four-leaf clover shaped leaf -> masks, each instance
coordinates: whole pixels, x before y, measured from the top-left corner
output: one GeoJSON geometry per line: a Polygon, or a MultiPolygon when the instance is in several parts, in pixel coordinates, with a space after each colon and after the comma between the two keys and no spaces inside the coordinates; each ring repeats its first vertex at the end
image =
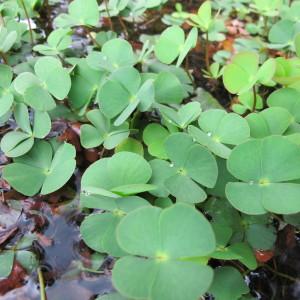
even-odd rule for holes
{"type": "Polygon", "coordinates": [[[189,133],[197,142],[206,147],[215,154],[223,158],[227,158],[232,150],[226,145],[237,145],[247,140],[250,136],[250,130],[246,120],[240,116],[234,113],[228,113],[224,110],[218,109],[212,109],[202,113],[198,121],[200,129],[192,125],[190,125],[188,129],[189,133]]]}
{"type": "Polygon", "coordinates": [[[182,129],[185,129],[187,126],[198,118],[201,112],[201,106],[199,102],[191,102],[181,106],[177,111],[167,106],[163,105],[157,105],[158,108],[163,117],[170,123],[173,125],[182,129]]]}
{"type": "Polygon", "coordinates": [[[254,52],[249,52],[241,52],[235,55],[232,59],[231,63],[225,66],[223,73],[223,82],[226,88],[230,93],[235,94],[242,94],[246,92],[252,88],[256,83],[260,83],[264,85],[273,85],[272,79],[275,73],[276,65],[275,60],[271,58],[266,61],[260,68],[259,65],[259,55],[254,52]]]}
{"type": "Polygon", "coordinates": [[[71,33],[70,29],[65,29],[61,28],[51,32],[47,39],[47,45],[41,44],[42,45],[37,45],[33,47],[33,50],[38,52],[44,55],[59,55],[62,51],[66,49],[70,46],[72,42],[71,33]]]}
{"type": "MultiPolygon", "coordinates": [[[[85,218],[80,227],[80,232],[85,243],[92,249],[101,253],[107,253],[116,257],[120,257],[126,255],[125,251],[121,249],[117,242],[116,233],[116,229],[119,223],[125,215],[134,210],[141,207],[151,205],[147,201],[140,197],[134,196],[125,197],[111,198],[106,201],[98,201],[96,208],[105,210],[105,213],[100,213],[92,214],[85,218]]],[[[81,207],[86,205],[91,208],[91,202],[84,198],[81,202],[81,207]]]]}
{"type": "Polygon", "coordinates": [[[104,44],[100,52],[92,51],[87,57],[87,62],[90,67],[97,70],[104,70],[110,72],[114,72],[114,71],[124,67],[130,67],[134,65],[137,60],[133,51],[131,44],[125,40],[119,38],[115,38],[108,41],[104,44]]]}
{"type": "Polygon", "coordinates": [[[191,206],[181,203],[172,206],[163,210],[157,207],[142,207],[131,212],[123,218],[117,228],[117,240],[121,248],[129,254],[117,261],[114,267],[112,278],[114,287],[123,295],[129,298],[140,299],[171,300],[197,300],[208,290],[213,278],[213,270],[206,264],[208,255],[215,250],[215,237],[210,224],[201,213],[191,206]]]}
{"type": "Polygon", "coordinates": [[[180,66],[188,53],[191,49],[195,47],[197,42],[198,36],[198,32],[196,28],[193,28],[189,33],[185,40],[185,34],[182,28],[176,25],[168,28],[161,34],[156,44],[154,49],[156,57],[163,63],[170,64],[175,61],[178,57],[176,65],[180,66]]]}
{"type": "Polygon", "coordinates": [[[263,214],[270,212],[281,214],[291,214],[300,212],[300,203],[299,199],[300,191],[300,185],[294,182],[296,180],[300,178],[300,151],[299,146],[289,141],[285,137],[279,136],[269,136],[261,139],[251,140],[237,146],[232,152],[227,162],[227,168],[231,174],[243,182],[229,182],[226,186],[226,195],[231,204],[237,209],[247,214],[252,214],[256,215],[263,214]]]}
{"type": "Polygon", "coordinates": [[[101,110],[106,117],[111,118],[117,117],[114,122],[114,126],[119,126],[124,123],[138,106],[140,111],[145,111],[149,109],[154,102],[154,89],[153,80],[149,79],[142,83],[142,79],[139,72],[134,67],[124,67],[114,72],[106,82],[104,83],[99,92],[99,104],[101,110]]]}
{"type": "Polygon", "coordinates": [[[32,196],[40,192],[43,195],[51,193],[62,187],[70,178],[75,170],[76,162],[75,157],[76,153],[75,148],[73,145],[67,143],[61,144],[55,152],[51,144],[45,141],[37,141],[29,152],[25,155],[21,157],[15,158],[13,163],[6,165],[3,170],[3,178],[17,191],[27,196],[32,196]]]}
{"type": "Polygon", "coordinates": [[[97,161],[87,168],[83,176],[81,182],[82,196],[89,197],[92,202],[95,197],[97,202],[102,200],[100,199],[116,198],[120,196],[128,196],[147,191],[155,188],[156,187],[147,183],[151,177],[152,171],[148,162],[140,155],[130,152],[123,151],[115,154],[109,158],[104,158],[97,161]]]}
{"type": "Polygon", "coordinates": [[[200,186],[199,184],[211,188],[215,185],[218,174],[218,170],[215,157],[205,148],[198,144],[195,144],[191,136],[185,133],[175,133],[166,138],[165,145],[166,153],[170,162],[159,160],[157,159],[150,162],[153,169],[153,175],[150,182],[160,187],[152,193],[161,197],[166,197],[169,193],[176,197],[177,201],[181,201],[191,203],[196,203],[204,201],[207,196],[205,192],[200,186]]]}
{"type": "Polygon", "coordinates": [[[20,130],[15,131],[11,131],[4,135],[1,141],[1,149],[7,157],[17,157],[23,155],[29,151],[33,147],[35,138],[42,139],[46,137],[49,133],[51,129],[51,121],[50,117],[47,112],[37,111],[34,112],[33,123],[33,127],[31,124],[29,115],[28,110],[26,105],[22,103],[15,104],[14,112],[14,116],[17,124],[20,130]]]}
{"type": "Polygon", "coordinates": [[[120,126],[116,127],[112,125],[110,120],[103,115],[99,109],[90,110],[86,115],[87,118],[93,125],[87,124],[82,125],[80,129],[80,140],[83,147],[87,148],[91,148],[96,147],[103,144],[106,149],[113,149],[128,137],[130,132],[129,127],[127,123],[125,123],[120,126]]]}
{"type": "Polygon", "coordinates": [[[54,23],[57,27],[62,27],[85,26],[95,26],[98,24],[100,16],[98,4],[96,0],[74,0],[69,4],[68,9],[68,14],[64,13],[55,18],[54,23]]]}
{"type": "Polygon", "coordinates": [[[55,108],[56,104],[53,98],[54,97],[59,100],[63,100],[67,96],[71,86],[71,81],[69,73],[66,69],[64,69],[60,61],[53,57],[42,57],[37,60],[34,66],[35,75],[29,72],[24,72],[17,76],[17,77],[14,81],[14,86],[17,92],[23,96],[24,102],[35,110],[48,111],[55,108]]]}

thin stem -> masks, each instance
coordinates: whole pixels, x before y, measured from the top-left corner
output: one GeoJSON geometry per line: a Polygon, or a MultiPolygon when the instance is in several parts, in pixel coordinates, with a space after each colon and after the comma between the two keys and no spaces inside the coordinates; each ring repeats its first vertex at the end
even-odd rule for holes
{"type": "Polygon", "coordinates": [[[89,28],[88,27],[84,27],[87,33],[87,34],[91,40],[97,47],[101,48],[101,46],[96,40],[93,36],[89,28]]]}
{"type": "Polygon", "coordinates": [[[254,85],[252,89],[253,89],[253,101],[252,112],[254,112],[256,108],[257,100],[257,95],[256,90],[254,85]]]}
{"type": "Polygon", "coordinates": [[[45,284],[43,274],[41,268],[42,267],[38,267],[37,271],[38,273],[38,277],[40,288],[40,299],[43,300],[47,300],[45,289],[45,284]]]}
{"type": "Polygon", "coordinates": [[[31,43],[32,45],[34,44],[33,33],[30,20],[28,12],[26,8],[26,6],[23,0],[20,0],[22,6],[27,20],[29,29],[31,43]]]}
{"type": "Polygon", "coordinates": [[[0,52],[0,56],[2,59],[4,63],[4,64],[9,65],[7,57],[5,54],[6,53],[0,52]]]}
{"type": "Polygon", "coordinates": [[[262,264],[261,267],[264,267],[268,269],[275,274],[276,274],[276,275],[289,280],[295,282],[300,282],[300,278],[295,278],[287,274],[277,271],[268,265],[266,264],[262,264]]]}
{"type": "Polygon", "coordinates": [[[121,16],[118,16],[118,19],[121,26],[126,37],[127,39],[129,36],[128,32],[127,27],[121,16]]]}
{"type": "Polygon", "coordinates": [[[185,66],[184,68],[188,76],[191,81],[191,82],[193,85],[195,89],[195,85],[194,80],[190,72],[189,71],[189,59],[187,55],[185,62],[185,66]]]}
{"type": "Polygon", "coordinates": [[[107,0],[104,0],[105,8],[108,18],[109,22],[110,30],[113,31],[114,31],[114,27],[113,24],[109,11],[108,3],[107,0]]]}
{"type": "Polygon", "coordinates": [[[205,45],[205,62],[207,71],[209,71],[210,66],[209,57],[209,43],[208,32],[205,33],[206,38],[205,45]]]}

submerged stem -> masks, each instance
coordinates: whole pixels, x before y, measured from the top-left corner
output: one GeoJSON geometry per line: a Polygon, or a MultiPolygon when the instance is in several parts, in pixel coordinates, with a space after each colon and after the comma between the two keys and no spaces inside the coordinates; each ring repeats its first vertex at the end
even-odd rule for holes
{"type": "Polygon", "coordinates": [[[29,16],[24,0],[20,0],[22,6],[26,17],[29,29],[29,31],[31,43],[33,46],[34,42],[33,33],[30,20],[29,16]]]}
{"type": "Polygon", "coordinates": [[[42,267],[38,267],[37,271],[38,273],[38,277],[40,288],[40,299],[43,300],[47,300],[45,289],[45,284],[43,274],[41,268],[42,267]]]}

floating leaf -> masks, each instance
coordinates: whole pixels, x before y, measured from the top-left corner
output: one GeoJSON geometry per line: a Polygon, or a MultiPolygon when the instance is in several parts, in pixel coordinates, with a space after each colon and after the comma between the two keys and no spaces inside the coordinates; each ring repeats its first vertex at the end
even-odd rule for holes
{"type": "Polygon", "coordinates": [[[117,240],[122,249],[131,254],[118,260],[113,270],[113,284],[120,293],[130,298],[139,298],[163,300],[173,299],[171,300],[182,299],[193,300],[197,299],[207,291],[212,280],[213,273],[210,267],[192,260],[196,257],[202,257],[210,254],[215,249],[215,239],[211,226],[203,216],[192,207],[182,204],[177,204],[163,210],[155,207],[143,207],[132,212],[122,219],[117,229],[117,240]],[[170,280],[171,272],[175,277],[170,280]]]}
{"type": "MultiPolygon", "coordinates": [[[[98,214],[92,214],[85,218],[81,225],[80,230],[83,239],[86,244],[92,249],[99,252],[104,253],[108,253],[111,255],[118,257],[126,255],[126,253],[119,246],[117,242],[116,235],[116,229],[119,223],[124,216],[131,211],[138,208],[149,205],[147,201],[139,197],[133,196],[132,197],[114,198],[108,200],[102,208],[109,212],[98,214]],[[95,240],[95,235],[97,237],[95,240]]],[[[101,206],[101,202],[99,202],[99,206],[101,206]]]]}

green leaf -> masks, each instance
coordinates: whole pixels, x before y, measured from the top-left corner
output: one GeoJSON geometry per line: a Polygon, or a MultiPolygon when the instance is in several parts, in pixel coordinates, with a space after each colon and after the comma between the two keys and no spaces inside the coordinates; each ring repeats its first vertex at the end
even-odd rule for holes
{"type": "Polygon", "coordinates": [[[169,132],[162,126],[158,124],[154,123],[147,125],[143,132],[143,139],[144,143],[148,146],[148,151],[152,156],[164,159],[168,158],[167,157],[164,146],[165,139],[169,136],[169,132]]]}
{"type": "Polygon", "coordinates": [[[71,87],[71,80],[68,71],[64,69],[61,63],[58,59],[51,57],[43,57],[38,59],[34,67],[36,74],[40,80],[44,83],[45,87],[55,98],[59,100],[63,100],[67,96],[69,91],[71,87]]]}
{"type": "Polygon", "coordinates": [[[214,153],[219,156],[223,158],[227,158],[231,151],[228,147],[221,144],[233,145],[237,145],[245,141],[249,138],[250,134],[250,130],[248,124],[243,118],[236,114],[232,113],[228,113],[223,110],[213,109],[202,113],[199,119],[200,130],[193,126],[189,126],[189,132],[196,141],[206,147],[214,153]]]}
{"type": "Polygon", "coordinates": [[[192,207],[182,204],[177,204],[163,210],[155,207],[145,207],[135,210],[124,217],[117,228],[117,239],[120,246],[130,254],[139,256],[127,256],[118,260],[113,270],[113,284],[122,295],[131,298],[136,298],[171,299],[196,299],[206,292],[212,280],[212,271],[209,267],[189,259],[200,256],[204,256],[212,252],[215,247],[215,239],[211,226],[203,216],[192,207]],[[174,278],[170,281],[169,273],[174,274],[174,278]],[[145,255],[148,259],[140,258],[145,255]],[[139,225],[142,221],[143,227],[139,225]]]}
{"type": "Polygon", "coordinates": [[[299,184],[289,182],[300,178],[299,163],[300,155],[300,151],[297,145],[280,136],[270,136],[259,140],[251,140],[236,147],[232,152],[228,160],[227,166],[230,173],[243,182],[228,183],[226,187],[226,195],[233,206],[239,210],[247,214],[263,214],[269,211],[276,213],[287,214],[296,213],[300,211],[300,203],[298,199],[300,190],[299,184]]]}
{"type": "Polygon", "coordinates": [[[60,14],[54,21],[55,25],[59,27],[69,27],[79,25],[96,26],[98,23],[100,18],[98,4],[96,0],[74,0],[69,4],[68,9],[68,14],[60,14]]]}
{"type": "Polygon", "coordinates": [[[219,267],[215,269],[215,274],[212,286],[210,287],[209,292],[213,294],[214,298],[217,300],[238,300],[244,294],[248,293],[249,289],[247,285],[239,271],[232,267],[226,266],[224,267],[219,267]]]}
{"type": "Polygon", "coordinates": [[[112,39],[106,42],[103,46],[101,52],[92,52],[88,55],[87,60],[88,65],[92,68],[98,70],[104,70],[112,72],[119,69],[123,67],[132,67],[136,63],[136,59],[132,47],[129,42],[119,38],[115,38],[117,39],[112,39]]]}
{"type": "Polygon", "coordinates": [[[91,100],[95,95],[98,89],[100,82],[104,75],[104,73],[92,69],[88,65],[85,59],[81,59],[76,62],[76,66],[71,77],[72,82],[70,91],[68,97],[70,104],[74,109],[80,109],[88,105],[91,100]]]}
{"type": "MultiPolygon", "coordinates": [[[[150,179],[152,172],[151,168],[147,161],[140,155],[130,152],[118,152],[110,158],[102,159],[92,164],[85,172],[82,178],[82,191],[90,190],[92,188],[98,188],[118,194],[125,195],[123,194],[129,195],[146,191],[154,186],[146,184],[150,179]]],[[[99,198],[101,198],[100,194],[99,198]]]]}
{"type": "Polygon", "coordinates": [[[16,157],[21,156],[28,152],[32,147],[34,143],[34,139],[30,134],[22,132],[16,131],[11,131],[4,135],[4,136],[1,140],[1,149],[7,157],[16,157]]]}
{"type": "Polygon", "coordinates": [[[4,278],[9,276],[12,270],[14,261],[14,252],[12,251],[1,251],[0,254],[0,266],[1,264],[0,271],[0,278],[4,278]]]}
{"type": "Polygon", "coordinates": [[[230,93],[235,94],[241,94],[249,90],[255,83],[257,79],[256,77],[258,69],[259,59],[258,55],[253,52],[243,52],[236,54],[233,58],[231,63],[225,66],[223,73],[223,82],[226,88],[230,93]]]}
{"type": "Polygon", "coordinates": [[[271,135],[282,135],[288,128],[292,123],[294,119],[292,115],[286,109],[279,107],[272,107],[267,109],[266,109],[259,113],[252,113],[247,115],[246,119],[249,125],[251,133],[251,137],[258,138],[262,138],[271,135]]]}
{"type": "Polygon", "coordinates": [[[168,122],[178,127],[183,129],[187,127],[187,126],[198,118],[201,112],[201,107],[199,102],[191,102],[184,105],[183,105],[176,111],[173,109],[166,106],[160,105],[158,106],[159,110],[162,115],[167,121],[168,122]]]}
{"type": "Polygon", "coordinates": [[[268,36],[270,42],[274,44],[279,44],[283,46],[283,47],[288,45],[289,44],[293,43],[294,38],[295,34],[295,24],[293,21],[289,20],[280,20],[272,26],[268,36]]]}
{"type": "Polygon", "coordinates": [[[142,143],[135,139],[129,137],[120,143],[115,149],[115,151],[116,153],[124,151],[127,152],[132,152],[140,155],[143,156],[144,152],[143,146],[142,143]]]}
{"type": "Polygon", "coordinates": [[[197,14],[198,15],[191,15],[191,19],[203,32],[207,32],[209,29],[211,25],[212,21],[212,10],[211,3],[210,1],[206,1],[202,3],[202,4],[199,8],[197,14]]]}
{"type": "Polygon", "coordinates": [[[184,92],[183,87],[181,83],[177,77],[173,74],[172,73],[163,71],[159,73],[154,82],[155,90],[155,98],[158,103],[167,104],[180,104],[182,101],[184,97],[184,92]]]}
{"type": "Polygon", "coordinates": [[[300,93],[298,90],[290,88],[282,88],[275,91],[268,97],[267,102],[270,107],[280,107],[284,108],[288,110],[292,116],[294,116],[296,122],[300,122],[300,93]]]}
{"type": "Polygon", "coordinates": [[[170,64],[177,58],[180,53],[181,48],[184,43],[185,39],[184,31],[178,26],[172,26],[163,31],[158,40],[155,46],[155,54],[158,59],[162,62],[166,64],[170,64]]]}
{"type": "Polygon", "coordinates": [[[32,196],[36,194],[41,190],[41,194],[48,194],[54,192],[66,183],[74,172],[76,163],[75,158],[75,147],[66,143],[61,145],[53,156],[53,150],[51,145],[43,140],[35,143],[35,144],[29,153],[19,158],[15,158],[13,163],[6,165],[3,170],[3,177],[14,189],[23,194],[28,196],[32,196]]]}
{"type": "Polygon", "coordinates": [[[89,111],[86,115],[87,119],[93,124],[85,124],[81,126],[80,139],[82,145],[86,148],[91,148],[96,147],[104,143],[104,147],[107,149],[112,149],[114,148],[128,137],[129,133],[128,124],[123,124],[122,126],[116,127],[111,125],[110,120],[103,115],[100,110],[96,109],[89,111]]]}

